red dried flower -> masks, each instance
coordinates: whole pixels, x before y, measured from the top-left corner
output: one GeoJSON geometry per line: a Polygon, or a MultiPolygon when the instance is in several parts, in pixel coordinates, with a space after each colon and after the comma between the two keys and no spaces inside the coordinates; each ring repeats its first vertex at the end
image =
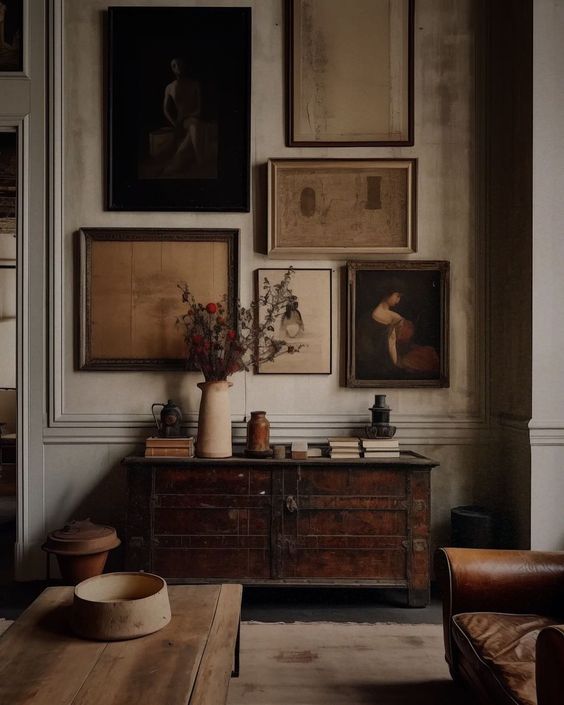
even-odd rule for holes
{"type": "Polygon", "coordinates": [[[215,314],[217,310],[217,305],[214,303],[211,302],[206,305],[206,311],[210,314],[215,314]]]}
{"type": "Polygon", "coordinates": [[[195,345],[199,345],[203,340],[203,336],[199,334],[196,334],[192,336],[192,341],[195,345]]]}
{"type": "Polygon", "coordinates": [[[236,331],[232,330],[228,330],[226,334],[226,338],[231,341],[235,339],[236,337],[236,331]]]}

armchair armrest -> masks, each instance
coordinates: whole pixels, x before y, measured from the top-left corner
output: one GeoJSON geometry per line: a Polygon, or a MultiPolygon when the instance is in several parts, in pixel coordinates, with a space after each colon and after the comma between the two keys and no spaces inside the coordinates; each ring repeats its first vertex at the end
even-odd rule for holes
{"type": "Polygon", "coordinates": [[[562,701],[562,675],[564,671],[564,625],[546,627],[541,630],[537,639],[536,654],[536,681],[538,705],[559,705],[562,701]]]}
{"type": "Polygon", "coordinates": [[[451,616],[464,612],[487,611],[553,616],[564,612],[564,552],[447,548],[439,548],[435,553],[435,571],[443,602],[443,623],[446,659],[452,669],[451,629],[451,616]]]}

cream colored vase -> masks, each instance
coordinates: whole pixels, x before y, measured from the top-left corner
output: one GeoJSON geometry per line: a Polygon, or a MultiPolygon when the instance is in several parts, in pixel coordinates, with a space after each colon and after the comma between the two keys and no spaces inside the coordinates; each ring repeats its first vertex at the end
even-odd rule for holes
{"type": "Polygon", "coordinates": [[[228,381],[199,382],[198,386],[202,392],[198,421],[198,429],[196,445],[196,456],[203,458],[229,458],[232,454],[232,444],[231,421],[229,389],[233,384],[228,381]]]}

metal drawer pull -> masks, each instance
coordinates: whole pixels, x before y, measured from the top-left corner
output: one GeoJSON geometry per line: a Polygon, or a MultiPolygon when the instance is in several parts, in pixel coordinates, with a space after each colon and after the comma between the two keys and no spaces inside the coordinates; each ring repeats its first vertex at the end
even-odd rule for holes
{"type": "Polygon", "coordinates": [[[298,507],[297,503],[295,499],[292,495],[288,495],[286,498],[286,507],[288,511],[288,512],[293,513],[297,511],[298,507]]]}

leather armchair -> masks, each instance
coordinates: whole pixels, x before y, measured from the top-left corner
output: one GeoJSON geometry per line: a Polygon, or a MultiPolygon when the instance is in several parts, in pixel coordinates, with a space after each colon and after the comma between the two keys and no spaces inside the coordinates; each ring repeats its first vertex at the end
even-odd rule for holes
{"type": "Polygon", "coordinates": [[[435,553],[435,570],[443,601],[443,622],[446,659],[453,677],[470,686],[484,703],[536,703],[540,705],[561,705],[564,686],[564,628],[557,625],[564,622],[564,553],[550,552],[447,548],[440,548],[435,553]],[[507,649],[500,649],[499,632],[503,632],[509,644],[520,639],[529,640],[517,647],[520,651],[512,662],[499,664],[488,650],[497,645],[506,660],[507,649]],[[531,662],[526,664],[525,652],[530,654],[531,662]],[[472,622],[474,633],[465,633],[472,622]],[[526,690],[519,681],[528,681],[526,690]],[[535,660],[536,632],[540,634],[536,643],[536,665],[535,660]],[[517,628],[513,639],[510,630],[517,628]]]}

